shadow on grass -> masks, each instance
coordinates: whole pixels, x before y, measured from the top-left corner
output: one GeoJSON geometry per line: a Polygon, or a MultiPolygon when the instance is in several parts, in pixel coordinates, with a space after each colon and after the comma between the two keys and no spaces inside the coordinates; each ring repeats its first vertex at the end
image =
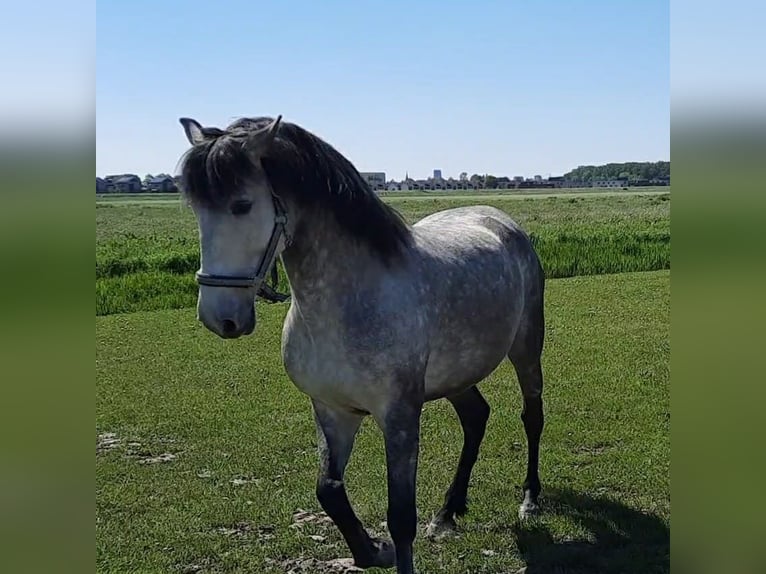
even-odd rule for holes
{"type": "Polygon", "coordinates": [[[588,533],[587,538],[561,541],[556,541],[548,528],[542,523],[544,518],[516,524],[513,528],[519,551],[527,565],[526,574],[573,573],[609,573],[644,574],[670,572],[670,529],[660,517],[635,510],[613,500],[605,498],[594,498],[569,489],[545,489],[543,516],[559,516],[572,521],[588,533]]]}

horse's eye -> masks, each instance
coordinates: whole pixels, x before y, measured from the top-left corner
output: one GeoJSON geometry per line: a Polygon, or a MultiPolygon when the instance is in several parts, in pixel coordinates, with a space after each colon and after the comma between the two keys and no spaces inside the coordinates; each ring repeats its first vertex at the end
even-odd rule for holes
{"type": "Polygon", "coordinates": [[[252,206],[252,202],[247,200],[240,200],[233,202],[230,208],[232,215],[245,215],[251,210],[252,206]]]}

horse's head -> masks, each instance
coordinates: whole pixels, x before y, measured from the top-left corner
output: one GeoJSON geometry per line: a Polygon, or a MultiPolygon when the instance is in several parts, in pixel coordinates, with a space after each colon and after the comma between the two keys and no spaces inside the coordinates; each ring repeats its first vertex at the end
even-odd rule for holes
{"type": "Polygon", "coordinates": [[[202,127],[197,121],[187,118],[179,119],[192,146],[185,158],[183,169],[184,189],[198,222],[201,260],[197,278],[199,284],[198,305],[198,319],[211,331],[223,338],[234,338],[252,333],[256,322],[254,301],[259,287],[274,261],[284,247],[284,206],[275,196],[261,162],[262,157],[267,153],[279,128],[281,116],[259,129],[232,133],[214,128],[202,127]]]}

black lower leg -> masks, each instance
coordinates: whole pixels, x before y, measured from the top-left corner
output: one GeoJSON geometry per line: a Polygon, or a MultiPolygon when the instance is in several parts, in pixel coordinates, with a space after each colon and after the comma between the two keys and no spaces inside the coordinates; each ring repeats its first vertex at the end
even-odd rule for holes
{"type": "Polygon", "coordinates": [[[388,527],[392,537],[395,549],[397,573],[402,574],[414,573],[413,544],[416,534],[417,519],[416,506],[416,480],[419,443],[419,421],[422,404],[400,405],[395,414],[386,418],[384,431],[387,463],[388,487],[388,527]]]}
{"type": "Polygon", "coordinates": [[[524,426],[528,444],[528,451],[527,472],[523,487],[526,496],[527,491],[531,495],[532,501],[536,502],[541,490],[541,486],[538,472],[539,460],[539,446],[544,424],[543,404],[541,396],[532,398],[525,398],[523,411],[521,416],[524,426]]]}
{"type": "Polygon", "coordinates": [[[343,480],[345,468],[349,458],[355,434],[361,422],[361,416],[332,410],[320,403],[315,403],[314,408],[317,425],[320,460],[320,468],[316,488],[316,495],[322,507],[338,528],[346,541],[357,566],[364,567],[376,566],[389,567],[394,564],[394,554],[392,545],[382,540],[374,539],[370,537],[353,511],[346,492],[343,480]]]}
{"type": "Polygon", "coordinates": [[[467,493],[472,469],[478,457],[479,449],[485,433],[486,425],[490,412],[489,406],[477,388],[474,387],[457,396],[449,398],[459,417],[464,434],[464,441],[456,473],[444,499],[444,504],[437,515],[436,521],[441,521],[452,525],[454,515],[461,516],[467,512],[467,493]]]}
{"type": "Polygon", "coordinates": [[[317,484],[317,497],[322,507],[339,529],[352,553],[356,566],[364,568],[374,566],[389,567],[393,565],[394,552],[391,544],[383,540],[371,538],[355,514],[349,502],[343,482],[327,477],[320,477],[317,484]]]}
{"type": "Polygon", "coordinates": [[[523,410],[521,415],[527,439],[528,455],[526,476],[523,485],[524,496],[520,511],[520,516],[525,516],[537,511],[538,507],[537,501],[541,490],[541,486],[538,472],[539,462],[540,441],[543,430],[544,420],[542,395],[543,387],[543,379],[541,366],[539,358],[533,361],[515,360],[514,364],[524,400],[523,410]]]}

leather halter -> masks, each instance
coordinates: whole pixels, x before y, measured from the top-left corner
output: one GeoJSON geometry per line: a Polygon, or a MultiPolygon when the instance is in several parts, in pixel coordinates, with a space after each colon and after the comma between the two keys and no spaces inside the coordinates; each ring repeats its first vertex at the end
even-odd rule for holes
{"type": "Polygon", "coordinates": [[[197,271],[195,275],[196,282],[201,286],[239,288],[255,288],[255,293],[257,294],[276,258],[278,244],[283,234],[289,245],[289,238],[286,231],[287,213],[282,200],[272,192],[273,203],[275,211],[274,227],[264,255],[255,274],[251,276],[239,276],[211,274],[197,271]]]}

